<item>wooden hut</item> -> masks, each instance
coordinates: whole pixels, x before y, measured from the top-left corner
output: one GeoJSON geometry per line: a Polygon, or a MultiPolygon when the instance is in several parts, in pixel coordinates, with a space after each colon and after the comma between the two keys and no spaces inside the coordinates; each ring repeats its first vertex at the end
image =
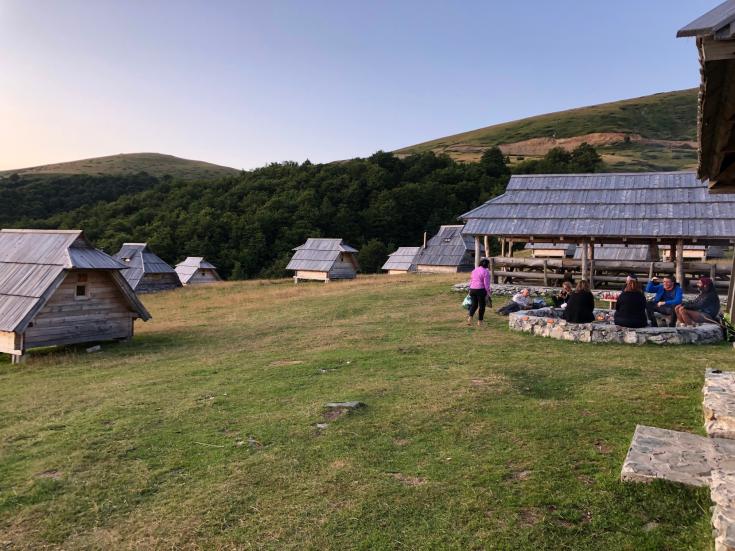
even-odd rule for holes
{"type": "Polygon", "coordinates": [[[473,242],[471,237],[462,236],[463,225],[442,225],[436,235],[431,238],[418,254],[415,261],[417,272],[430,273],[453,273],[470,271],[474,268],[473,253],[473,242]]]}
{"type": "MultiPolygon", "coordinates": [[[[558,280],[565,271],[575,269],[594,283],[595,271],[635,271],[647,273],[674,273],[681,282],[686,274],[693,276],[705,274],[719,277],[718,285],[726,285],[731,269],[700,263],[684,263],[684,245],[716,245],[729,246],[735,239],[735,195],[709,195],[707,185],[690,172],[655,173],[556,175],[516,175],[511,178],[505,193],[461,216],[466,223],[464,233],[475,238],[476,256],[479,260],[482,241],[494,237],[504,240],[531,242],[574,243],[580,246],[579,259],[556,259],[540,260],[502,257],[493,259],[494,275],[520,277],[519,271],[531,278],[558,280]],[[596,258],[594,245],[643,245],[654,251],[660,245],[670,247],[674,252],[673,262],[652,262],[642,267],[640,262],[620,260],[605,261],[596,258]]],[[[609,282],[617,284],[619,275],[611,274],[609,282]]]]}
{"type": "Polygon", "coordinates": [[[147,320],[151,317],[122,274],[127,267],[108,255],[92,247],[80,230],[1,230],[0,235],[0,352],[11,354],[15,364],[30,348],[132,338],[135,319],[147,320]]]}
{"type": "Polygon", "coordinates": [[[129,268],[124,273],[126,279],[136,293],[149,293],[174,289],[182,285],[176,272],[172,267],[152,252],[146,243],[124,243],[119,252],[113,256],[129,268]]]}
{"type": "Polygon", "coordinates": [[[701,75],[698,124],[699,158],[698,174],[701,179],[709,182],[710,189],[714,192],[735,193],[735,100],[735,87],[731,86],[735,79],[735,0],[728,0],[701,16],[678,31],[677,37],[695,37],[701,65],[701,75]]]}
{"type": "Polygon", "coordinates": [[[381,269],[388,272],[389,275],[406,274],[404,273],[416,272],[416,258],[421,250],[421,247],[399,247],[396,251],[390,254],[388,259],[381,269]]]}
{"type": "Polygon", "coordinates": [[[202,257],[188,257],[183,261],[176,265],[175,269],[180,281],[183,285],[187,285],[207,283],[214,283],[222,280],[215,266],[207,261],[202,257]]]}
{"type": "Polygon", "coordinates": [[[356,277],[358,266],[356,256],[358,251],[345,243],[341,238],[309,238],[304,244],[294,249],[294,254],[286,269],[295,272],[294,277],[295,284],[300,280],[315,280],[327,282],[336,279],[352,279],[356,277]]]}
{"type": "MultiPolygon", "coordinates": [[[[700,71],[701,76],[698,111],[698,131],[699,153],[698,176],[708,182],[711,192],[735,194],[735,109],[735,88],[732,84],[735,80],[735,0],[727,0],[683,28],[676,35],[680,37],[695,37],[701,66],[700,71]]],[[[735,278],[731,278],[726,309],[731,318],[735,320],[735,278]]],[[[733,255],[731,272],[735,274],[735,255],[733,255]]]]}
{"type": "Polygon", "coordinates": [[[572,243],[547,243],[539,242],[537,243],[526,243],[524,249],[531,251],[532,258],[569,258],[574,256],[576,249],[576,244],[572,243]]]}

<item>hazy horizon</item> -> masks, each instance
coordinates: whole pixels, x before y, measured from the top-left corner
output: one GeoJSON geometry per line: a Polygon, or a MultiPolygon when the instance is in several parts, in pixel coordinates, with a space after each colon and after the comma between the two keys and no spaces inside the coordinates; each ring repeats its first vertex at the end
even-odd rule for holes
{"type": "Polygon", "coordinates": [[[358,3],[321,2],[310,7],[296,2],[253,3],[153,2],[147,4],[73,1],[62,3],[0,0],[0,32],[6,41],[0,95],[0,171],[124,153],[155,152],[245,169],[285,160],[322,162],[364,156],[482,127],[541,114],[698,86],[698,60],[693,41],[675,38],[676,30],[715,5],[717,1],[652,1],[643,6],[628,0],[605,6],[570,0],[551,6],[537,0],[509,5],[498,2],[466,2],[461,8],[436,2],[358,3]]]}

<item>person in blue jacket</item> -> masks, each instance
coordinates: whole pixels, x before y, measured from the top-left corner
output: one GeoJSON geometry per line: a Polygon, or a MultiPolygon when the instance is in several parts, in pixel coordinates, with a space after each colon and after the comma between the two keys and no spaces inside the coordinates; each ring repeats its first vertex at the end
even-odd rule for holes
{"type": "Polygon", "coordinates": [[[652,326],[657,326],[655,313],[663,314],[667,318],[669,326],[675,326],[675,308],[682,303],[683,295],[681,287],[672,276],[665,276],[661,284],[656,276],[646,284],[645,293],[655,293],[655,297],[646,303],[646,309],[649,320],[652,326]]]}

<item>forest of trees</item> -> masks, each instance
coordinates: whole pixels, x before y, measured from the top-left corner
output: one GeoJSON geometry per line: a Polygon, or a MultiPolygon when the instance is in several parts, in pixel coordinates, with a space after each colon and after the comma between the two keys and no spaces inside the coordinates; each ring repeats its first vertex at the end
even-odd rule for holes
{"type": "MultiPolygon", "coordinates": [[[[360,259],[363,272],[376,271],[394,247],[421,244],[423,231],[435,232],[441,224],[456,223],[458,215],[503,192],[512,171],[498,148],[491,148],[475,163],[462,163],[430,152],[399,158],[391,153],[378,152],[368,158],[325,164],[278,163],[220,180],[185,182],[166,177],[158,179],[143,173],[135,176],[70,176],[55,178],[11,177],[0,181],[0,215],[3,227],[81,228],[96,245],[113,254],[124,241],[147,241],[158,255],[172,263],[190,255],[205,256],[228,278],[281,277],[294,248],[310,237],[339,237],[361,250],[360,259]]],[[[603,163],[593,148],[584,144],[574,151],[552,150],[543,159],[521,162],[513,172],[546,173],[598,172],[603,163]]]]}

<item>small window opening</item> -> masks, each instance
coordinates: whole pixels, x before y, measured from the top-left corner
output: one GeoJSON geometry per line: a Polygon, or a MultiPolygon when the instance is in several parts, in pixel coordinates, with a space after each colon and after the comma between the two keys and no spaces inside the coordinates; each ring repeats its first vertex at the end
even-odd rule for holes
{"type": "Polygon", "coordinates": [[[87,295],[87,286],[85,285],[77,285],[76,288],[75,296],[78,297],[86,297],[87,295]]]}

